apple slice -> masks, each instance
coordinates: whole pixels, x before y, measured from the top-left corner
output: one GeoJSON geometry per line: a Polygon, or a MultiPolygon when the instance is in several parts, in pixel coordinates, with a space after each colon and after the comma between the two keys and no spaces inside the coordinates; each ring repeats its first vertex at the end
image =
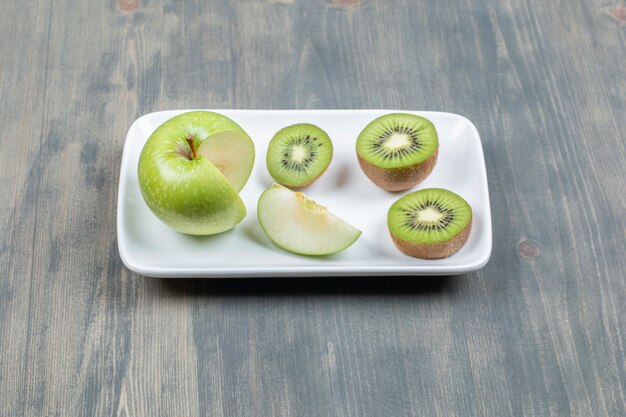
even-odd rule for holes
{"type": "Polygon", "coordinates": [[[349,247],[358,239],[361,234],[359,230],[332,214],[324,207],[310,199],[300,192],[294,192],[289,189],[277,184],[275,184],[260,195],[257,209],[259,221],[262,228],[271,241],[285,250],[304,255],[326,255],[336,253],[349,247]]]}
{"type": "Polygon", "coordinates": [[[199,144],[198,155],[205,157],[215,165],[238,192],[244,187],[251,173],[254,162],[255,154],[254,144],[248,135],[241,131],[233,131],[229,132],[219,132],[207,137],[199,144]]]}

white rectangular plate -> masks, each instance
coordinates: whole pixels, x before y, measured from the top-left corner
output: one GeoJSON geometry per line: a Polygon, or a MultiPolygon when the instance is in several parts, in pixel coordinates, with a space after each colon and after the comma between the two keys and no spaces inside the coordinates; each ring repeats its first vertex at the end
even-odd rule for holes
{"type": "Polygon", "coordinates": [[[400,193],[388,193],[373,184],[361,171],[355,154],[355,141],[361,130],[376,117],[396,111],[383,110],[213,110],[231,118],[246,130],[256,144],[256,160],[250,179],[240,194],[248,210],[246,218],[231,231],[214,236],[194,237],[178,233],[163,224],[150,212],[140,193],[136,171],[141,150],[150,135],[160,124],[185,110],[156,112],[142,116],[133,123],[128,132],[123,153],[119,186],[117,224],[118,245],[122,261],[129,269],[143,275],[157,277],[268,277],[396,275],[448,275],[466,273],[480,269],[489,261],[492,245],[491,216],[486,171],[479,134],[471,121],[459,115],[436,112],[409,112],[429,118],[438,130],[440,145],[438,162],[429,177],[412,190],[400,193]],[[301,256],[287,252],[273,245],[264,234],[257,220],[256,208],[258,197],[273,182],[266,169],[265,156],[269,141],[277,131],[286,126],[304,122],[316,124],[327,132],[333,141],[334,155],[328,170],[314,183],[304,190],[305,194],[363,232],[359,240],[352,246],[338,254],[320,257],[301,256]],[[464,197],[473,208],[473,225],[468,241],[461,250],[449,258],[440,260],[420,260],[403,255],[395,248],[387,230],[386,222],[387,210],[394,201],[411,191],[431,187],[446,188],[464,197]]]}

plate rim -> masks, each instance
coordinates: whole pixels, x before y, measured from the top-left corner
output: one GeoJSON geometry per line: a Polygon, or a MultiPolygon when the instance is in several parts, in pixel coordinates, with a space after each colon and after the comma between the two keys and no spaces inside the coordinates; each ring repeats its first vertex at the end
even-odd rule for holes
{"type": "Polygon", "coordinates": [[[128,129],[124,142],[119,171],[116,222],[117,245],[120,257],[124,265],[131,271],[147,277],[162,278],[271,278],[374,276],[428,276],[464,274],[480,270],[489,262],[492,253],[493,237],[490,197],[484,151],[478,130],[472,121],[463,115],[449,112],[419,110],[369,109],[238,109],[174,109],[157,111],[144,114],[135,119],[128,129]],[[483,255],[473,262],[457,266],[435,265],[428,267],[422,266],[303,266],[259,269],[252,267],[215,268],[207,267],[153,267],[143,262],[138,262],[130,256],[124,237],[122,214],[123,197],[126,193],[126,185],[123,180],[124,168],[128,165],[130,134],[142,120],[165,113],[179,114],[191,111],[210,111],[218,113],[229,112],[273,112],[324,113],[351,112],[403,112],[424,113],[455,117],[464,120],[472,131],[472,135],[480,151],[480,156],[477,169],[480,169],[482,186],[485,191],[485,209],[486,241],[488,248],[483,255]]]}

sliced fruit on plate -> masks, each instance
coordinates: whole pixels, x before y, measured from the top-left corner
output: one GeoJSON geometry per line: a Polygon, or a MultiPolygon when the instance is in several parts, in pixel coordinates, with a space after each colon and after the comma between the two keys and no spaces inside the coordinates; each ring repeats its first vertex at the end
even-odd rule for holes
{"type": "Polygon", "coordinates": [[[161,124],[151,135],[142,149],[138,166],[138,177],[141,193],[148,207],[163,222],[179,232],[194,235],[208,235],[220,233],[232,229],[246,216],[246,208],[238,193],[249,177],[254,163],[254,144],[244,130],[232,120],[220,114],[206,111],[193,111],[180,114],[161,124]]]}
{"type": "Polygon", "coordinates": [[[358,137],[356,146],[358,159],[360,166],[369,179],[383,189],[394,192],[409,189],[425,179],[432,171],[437,161],[439,145],[437,132],[432,122],[420,116],[404,113],[394,113],[379,117],[367,125],[358,137]]]}
{"type": "Polygon", "coordinates": [[[325,207],[308,198],[302,192],[296,192],[277,184],[275,184],[260,195],[257,209],[260,225],[270,240],[278,246],[288,251],[304,255],[326,255],[339,252],[351,246],[361,235],[361,231],[329,212],[325,207]]]}
{"type": "Polygon", "coordinates": [[[282,128],[270,141],[266,157],[267,168],[274,180],[286,186],[299,188],[307,186],[316,180],[325,172],[331,161],[333,153],[333,146],[330,138],[324,130],[312,124],[302,123],[282,128]]]}
{"type": "Polygon", "coordinates": [[[439,259],[448,257],[457,252],[466,242],[470,233],[472,222],[472,210],[468,203],[460,196],[448,190],[435,188],[429,188],[410,193],[397,200],[390,208],[388,212],[388,227],[394,243],[400,251],[410,256],[423,259],[439,259]]]}

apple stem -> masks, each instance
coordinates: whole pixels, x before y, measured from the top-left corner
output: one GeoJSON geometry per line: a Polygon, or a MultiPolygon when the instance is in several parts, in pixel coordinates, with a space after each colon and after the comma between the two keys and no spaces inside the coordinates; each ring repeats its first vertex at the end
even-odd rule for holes
{"type": "Polygon", "coordinates": [[[197,155],[197,153],[195,145],[194,138],[192,134],[189,134],[186,138],[187,141],[191,149],[192,157],[192,159],[196,159],[197,155]]]}

